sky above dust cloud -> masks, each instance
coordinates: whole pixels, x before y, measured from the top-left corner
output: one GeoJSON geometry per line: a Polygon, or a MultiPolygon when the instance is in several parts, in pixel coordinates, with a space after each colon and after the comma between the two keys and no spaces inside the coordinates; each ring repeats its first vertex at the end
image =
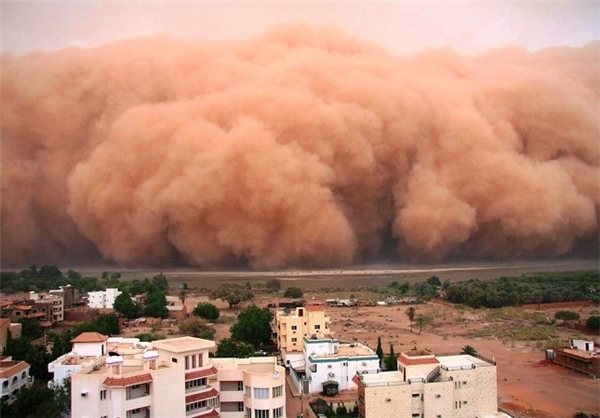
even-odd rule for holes
{"type": "MultiPolygon", "coordinates": [[[[102,12],[111,7],[122,11],[123,20],[134,3],[81,3],[3,3],[1,206],[1,265],[108,260],[123,266],[158,266],[179,263],[217,268],[237,262],[259,270],[295,266],[333,267],[376,258],[392,243],[398,261],[435,262],[454,257],[468,259],[554,257],[596,241],[599,234],[600,182],[600,45],[592,27],[599,15],[589,17],[589,3],[539,7],[545,31],[528,22],[539,36],[518,42],[525,31],[507,31],[505,25],[519,27],[529,3],[514,3],[497,16],[496,28],[482,29],[478,39],[469,38],[470,29],[439,25],[451,48],[433,36],[420,42],[416,34],[394,44],[392,25],[379,27],[388,43],[379,41],[377,32],[366,35],[348,24],[370,10],[362,3],[354,4],[334,26],[328,25],[326,7],[341,7],[336,3],[321,3],[323,22],[289,22],[279,5],[269,15],[263,2],[254,23],[226,32],[242,11],[228,3],[221,3],[222,29],[199,37],[182,22],[179,33],[157,35],[171,14],[156,24],[160,2],[131,25],[111,20],[117,36],[136,36],[103,45],[110,33],[94,32],[82,16],[94,12],[99,22],[109,18],[102,12]],[[28,34],[20,19],[32,25],[44,16],[56,24],[66,6],[79,11],[62,32],[41,25],[28,34]],[[493,32],[512,35],[521,46],[498,46],[493,32]],[[555,33],[553,29],[578,26],[572,33],[555,33]],[[264,30],[271,21],[283,23],[264,30]]],[[[369,12],[379,18],[395,19],[383,13],[393,5],[384,2],[369,12]]],[[[471,19],[492,14],[477,2],[471,19]]],[[[430,2],[421,7],[409,3],[415,15],[428,13],[430,2]]],[[[215,17],[215,3],[203,3],[215,17]]]]}

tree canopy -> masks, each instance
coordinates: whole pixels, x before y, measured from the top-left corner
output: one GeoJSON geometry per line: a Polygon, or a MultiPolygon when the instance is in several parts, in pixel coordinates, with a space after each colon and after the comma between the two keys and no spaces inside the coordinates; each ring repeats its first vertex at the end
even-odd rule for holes
{"type": "Polygon", "coordinates": [[[141,308],[137,302],[133,301],[128,291],[125,290],[115,298],[113,305],[113,309],[124,317],[128,319],[140,318],[142,312],[141,308]]]}
{"type": "Polygon", "coordinates": [[[199,303],[193,308],[192,314],[203,319],[214,322],[216,320],[220,317],[220,312],[216,305],[209,302],[199,303]]]}
{"type": "Polygon", "coordinates": [[[301,288],[297,287],[288,287],[290,288],[286,288],[283,296],[287,298],[302,298],[303,296],[303,292],[301,288]]]}
{"type": "Polygon", "coordinates": [[[232,341],[241,342],[245,342],[251,344],[256,350],[271,341],[271,322],[274,316],[273,312],[267,308],[261,309],[252,304],[239,314],[237,318],[237,322],[230,328],[232,341]]]}
{"type": "Polygon", "coordinates": [[[230,338],[224,338],[218,343],[216,352],[214,357],[227,357],[246,358],[250,357],[254,355],[256,351],[252,344],[240,341],[235,341],[230,338]]]}
{"type": "Polygon", "coordinates": [[[255,297],[252,291],[246,287],[238,284],[224,283],[218,287],[211,292],[210,297],[212,299],[220,299],[227,302],[230,309],[233,307],[238,305],[243,302],[251,300],[255,297]]]}

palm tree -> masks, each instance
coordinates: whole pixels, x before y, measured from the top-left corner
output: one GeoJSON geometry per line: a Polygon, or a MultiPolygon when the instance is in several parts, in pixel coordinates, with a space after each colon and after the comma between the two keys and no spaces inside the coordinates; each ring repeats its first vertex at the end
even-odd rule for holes
{"type": "Polygon", "coordinates": [[[464,354],[473,356],[477,355],[477,350],[473,347],[469,345],[467,345],[462,348],[461,354],[464,354]]]}
{"type": "Polygon", "coordinates": [[[412,334],[412,326],[413,322],[416,312],[415,308],[412,306],[410,306],[405,312],[408,317],[410,321],[410,331],[412,334]]]}
{"type": "Polygon", "coordinates": [[[187,294],[186,290],[184,289],[180,291],[179,296],[180,301],[181,299],[182,305],[185,305],[185,301],[187,294]]]}

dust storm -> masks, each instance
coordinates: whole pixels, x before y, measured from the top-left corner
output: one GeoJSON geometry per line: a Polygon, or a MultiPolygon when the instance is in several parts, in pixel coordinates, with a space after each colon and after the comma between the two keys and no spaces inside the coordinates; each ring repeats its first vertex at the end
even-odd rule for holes
{"type": "Polygon", "coordinates": [[[102,260],[130,267],[185,265],[218,268],[236,262],[253,269],[344,266],[375,258],[391,245],[397,261],[440,262],[455,257],[472,260],[557,257],[598,239],[600,200],[600,96],[599,67],[600,41],[579,48],[557,47],[531,52],[512,46],[465,57],[448,48],[427,50],[410,56],[395,56],[381,47],[328,27],[296,25],[277,27],[257,37],[241,41],[182,40],[165,36],[129,39],[93,48],[68,48],[53,52],[2,56],[1,185],[1,259],[3,266],[24,266],[28,263],[91,262],[102,260]]]}

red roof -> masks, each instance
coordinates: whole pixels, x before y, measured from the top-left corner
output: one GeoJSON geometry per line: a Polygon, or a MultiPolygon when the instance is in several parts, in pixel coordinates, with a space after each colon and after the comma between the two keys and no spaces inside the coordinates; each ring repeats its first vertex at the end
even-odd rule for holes
{"type": "Polygon", "coordinates": [[[413,357],[413,358],[406,356],[402,355],[398,358],[399,362],[406,366],[418,365],[435,364],[439,364],[439,361],[434,357],[419,357],[421,358],[413,357]]]}
{"type": "Polygon", "coordinates": [[[219,418],[220,416],[220,415],[217,411],[213,409],[213,410],[207,412],[199,415],[196,415],[190,418],[219,418]]]}
{"type": "Polygon", "coordinates": [[[124,377],[108,377],[104,380],[103,385],[110,387],[124,387],[139,384],[149,383],[153,381],[151,374],[147,373],[146,374],[124,377]]]}
{"type": "Polygon", "coordinates": [[[95,332],[83,332],[69,342],[74,343],[87,343],[102,342],[107,341],[108,337],[99,333],[95,332]]]}
{"type": "Polygon", "coordinates": [[[218,370],[217,370],[214,366],[209,369],[200,370],[192,372],[186,373],[185,376],[185,380],[189,380],[194,379],[205,377],[213,375],[216,375],[218,370]]]}
{"type": "Polygon", "coordinates": [[[219,393],[216,389],[212,388],[210,390],[195,394],[187,396],[186,395],[185,402],[186,404],[215,397],[219,395],[219,393]]]}
{"type": "Polygon", "coordinates": [[[27,362],[23,361],[2,361],[0,364],[0,378],[9,378],[17,374],[31,366],[27,362]]]}
{"type": "Polygon", "coordinates": [[[323,304],[305,304],[304,307],[307,311],[318,311],[325,310],[325,305],[323,304]]]}

